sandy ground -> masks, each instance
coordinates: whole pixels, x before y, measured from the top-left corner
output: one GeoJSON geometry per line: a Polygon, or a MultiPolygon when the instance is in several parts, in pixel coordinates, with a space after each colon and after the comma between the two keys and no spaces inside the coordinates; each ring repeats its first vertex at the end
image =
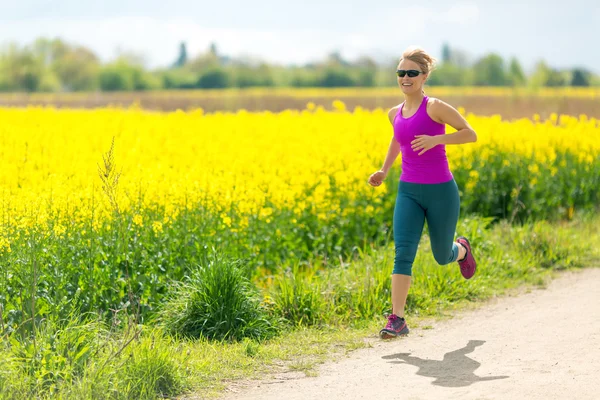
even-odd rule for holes
{"type": "Polygon", "coordinates": [[[552,398],[600,399],[600,268],[564,273],[546,288],[514,297],[500,298],[478,309],[464,312],[451,319],[433,323],[433,329],[412,329],[409,336],[388,341],[374,340],[372,348],[357,350],[341,361],[320,365],[317,377],[298,377],[251,383],[247,388],[233,388],[222,398],[251,400],[340,399],[544,399],[552,398]]]}

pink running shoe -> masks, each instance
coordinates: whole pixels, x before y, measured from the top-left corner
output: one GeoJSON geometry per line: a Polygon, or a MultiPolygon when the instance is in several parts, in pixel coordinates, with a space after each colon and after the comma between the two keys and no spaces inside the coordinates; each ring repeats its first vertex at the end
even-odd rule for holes
{"type": "Polygon", "coordinates": [[[388,339],[399,336],[408,335],[409,331],[408,327],[404,318],[396,316],[395,314],[388,315],[388,322],[385,328],[380,331],[380,339],[388,339]]]}
{"type": "Polygon", "coordinates": [[[464,278],[469,279],[475,274],[476,270],[476,262],[472,253],[471,247],[469,242],[467,238],[462,236],[457,237],[457,242],[464,246],[467,249],[465,257],[462,260],[458,261],[460,268],[462,274],[464,278]]]}

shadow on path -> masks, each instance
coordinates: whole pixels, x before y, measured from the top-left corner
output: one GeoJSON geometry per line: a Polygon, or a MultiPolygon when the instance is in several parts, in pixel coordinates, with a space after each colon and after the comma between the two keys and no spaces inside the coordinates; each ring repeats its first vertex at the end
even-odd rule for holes
{"type": "Polygon", "coordinates": [[[470,340],[465,347],[446,353],[441,361],[437,360],[423,359],[412,356],[408,353],[400,353],[381,357],[384,359],[391,360],[399,360],[390,362],[396,364],[408,364],[420,367],[416,374],[423,376],[434,378],[433,385],[448,387],[461,387],[468,386],[476,382],[488,381],[509,378],[509,376],[496,376],[480,377],[474,374],[476,369],[480,367],[480,363],[466,356],[468,354],[474,351],[476,347],[483,345],[486,341],[474,340],[470,340]]]}

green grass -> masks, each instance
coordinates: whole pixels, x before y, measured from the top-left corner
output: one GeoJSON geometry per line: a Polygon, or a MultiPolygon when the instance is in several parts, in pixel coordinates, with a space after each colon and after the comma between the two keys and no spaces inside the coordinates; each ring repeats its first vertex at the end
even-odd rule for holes
{"type": "Polygon", "coordinates": [[[0,378],[0,399],[38,398],[43,399],[152,399],[167,396],[173,396],[192,388],[188,380],[189,372],[181,366],[188,363],[188,353],[183,350],[184,346],[156,329],[131,326],[112,332],[107,331],[102,323],[86,323],[73,319],[65,324],[49,321],[39,324],[36,339],[28,338],[12,338],[0,348],[0,360],[4,361],[0,378]]]}
{"type": "MultiPolygon", "coordinates": [[[[238,387],[250,380],[276,377],[280,374],[314,375],[320,363],[341,358],[353,350],[370,345],[385,321],[384,316],[390,309],[390,280],[393,247],[367,248],[354,260],[340,260],[337,265],[316,263],[301,265],[275,272],[276,278],[268,285],[265,277],[253,277],[253,281],[262,291],[264,311],[275,321],[279,334],[269,339],[236,338],[209,339],[203,334],[192,340],[170,335],[158,327],[136,324],[133,316],[115,314],[110,325],[104,319],[90,320],[75,317],[62,322],[50,319],[37,321],[32,336],[18,330],[5,334],[0,350],[0,391],[2,398],[77,399],[148,399],[177,396],[196,398],[218,397],[226,387],[238,387]]],[[[588,215],[578,215],[573,221],[558,223],[540,221],[518,226],[501,223],[490,225],[487,219],[467,217],[460,222],[459,233],[470,237],[477,253],[479,269],[474,279],[465,282],[455,265],[438,266],[428,250],[428,237],[424,235],[414,269],[414,282],[409,295],[407,316],[413,328],[430,329],[434,318],[450,317],[458,310],[482,304],[483,299],[543,286],[560,271],[596,265],[600,259],[600,218],[588,215]]]]}
{"type": "MultiPolygon", "coordinates": [[[[288,329],[276,338],[260,343],[251,357],[243,353],[244,344],[219,345],[219,364],[236,367],[215,370],[196,383],[195,393],[201,397],[218,396],[225,387],[235,387],[237,382],[276,376],[284,371],[295,371],[310,376],[315,374],[316,366],[325,361],[339,359],[350,351],[370,345],[384,322],[383,315],[389,311],[389,279],[392,248],[365,251],[357,261],[328,269],[318,265],[288,271],[269,289],[284,293],[273,297],[275,303],[272,308],[288,318],[288,329]],[[303,318],[298,304],[304,305],[309,317],[303,318]],[[309,297],[314,300],[295,303],[292,299],[304,299],[309,297]],[[307,305],[318,306],[319,313],[315,314],[307,305]],[[297,314],[285,310],[289,305],[297,314]]],[[[489,227],[483,219],[463,220],[461,229],[477,243],[479,267],[477,275],[466,283],[455,265],[438,266],[428,252],[427,237],[423,238],[414,273],[414,282],[409,295],[411,300],[407,316],[413,328],[432,329],[431,319],[450,317],[458,310],[481,305],[484,300],[501,295],[519,293],[530,288],[542,288],[560,271],[596,265],[600,260],[600,230],[599,217],[580,216],[572,222],[557,223],[537,222],[517,227],[502,223],[489,227]]],[[[198,343],[196,349],[207,345],[198,343]]]]}
{"type": "Polygon", "coordinates": [[[177,282],[172,289],[172,293],[162,307],[158,321],[170,333],[189,338],[205,337],[209,339],[224,340],[239,340],[245,338],[264,339],[274,336],[277,332],[274,322],[261,304],[260,292],[244,274],[241,263],[228,260],[220,255],[214,253],[207,262],[197,268],[185,282],[177,282]]]}

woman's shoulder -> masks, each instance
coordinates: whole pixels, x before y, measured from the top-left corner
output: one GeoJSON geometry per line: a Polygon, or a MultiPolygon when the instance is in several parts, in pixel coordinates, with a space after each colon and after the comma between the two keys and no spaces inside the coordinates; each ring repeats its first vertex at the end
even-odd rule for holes
{"type": "Polygon", "coordinates": [[[404,102],[401,103],[389,109],[388,113],[388,117],[391,123],[393,124],[395,118],[400,109],[404,102]]]}
{"type": "Polygon", "coordinates": [[[431,119],[438,123],[442,123],[439,114],[443,108],[449,105],[439,98],[432,97],[428,97],[427,105],[426,109],[427,113],[431,119]]]}
{"type": "Polygon", "coordinates": [[[434,97],[428,97],[427,106],[428,110],[429,109],[432,107],[437,108],[435,107],[439,107],[442,103],[444,103],[441,99],[434,97]]]}

